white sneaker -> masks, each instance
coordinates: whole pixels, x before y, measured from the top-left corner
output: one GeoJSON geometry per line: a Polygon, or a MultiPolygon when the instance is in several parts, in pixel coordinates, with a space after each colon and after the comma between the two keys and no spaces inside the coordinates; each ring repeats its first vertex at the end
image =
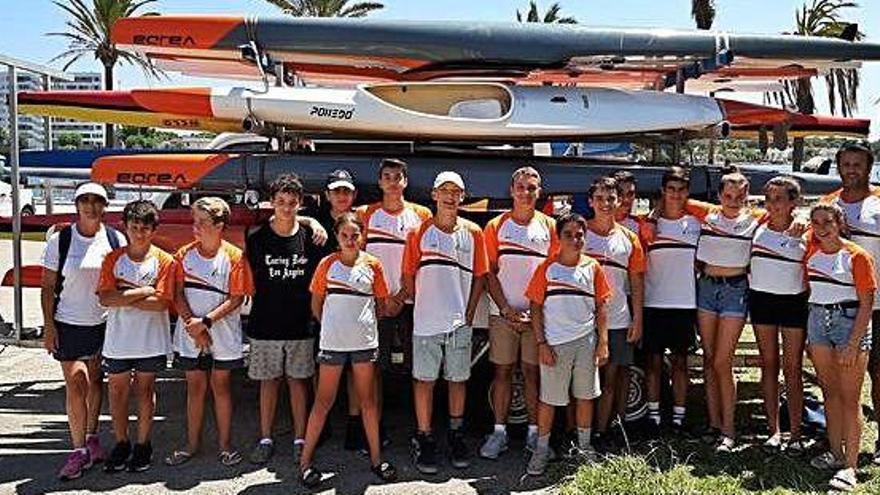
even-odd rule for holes
{"type": "Polygon", "coordinates": [[[857,484],[857,479],[855,469],[851,468],[847,468],[837,471],[829,482],[829,486],[837,490],[847,492],[852,492],[855,488],[857,484]]]}
{"type": "Polygon", "coordinates": [[[549,450],[541,451],[535,451],[531,456],[527,466],[527,474],[531,476],[539,476],[543,475],[549,462],[550,455],[549,450]]]}

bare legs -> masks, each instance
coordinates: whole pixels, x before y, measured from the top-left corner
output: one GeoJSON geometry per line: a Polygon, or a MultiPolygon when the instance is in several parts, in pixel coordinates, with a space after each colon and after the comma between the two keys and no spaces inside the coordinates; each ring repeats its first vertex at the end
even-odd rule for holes
{"type": "Polygon", "coordinates": [[[73,448],[85,448],[85,435],[96,433],[98,424],[102,400],[102,380],[99,360],[95,358],[88,361],[65,361],[61,362],[62,369],[66,387],[66,409],[73,448]]]}
{"type": "Polygon", "coordinates": [[[140,444],[146,443],[150,440],[155,408],[155,373],[136,372],[134,374],[127,372],[109,375],[108,383],[112,422],[116,442],[125,442],[129,440],[128,421],[130,390],[133,384],[138,405],[136,442],[140,444]]]}
{"type": "Polygon", "coordinates": [[[704,355],[704,368],[706,392],[710,426],[720,429],[723,434],[731,438],[735,438],[735,420],[736,386],[733,374],[733,360],[736,347],[744,325],[744,319],[736,317],[720,317],[714,313],[698,310],[698,321],[704,355]]]}
{"type": "MultiPolygon", "coordinates": [[[[783,348],[782,354],[783,370],[789,403],[788,408],[792,439],[800,439],[803,402],[803,389],[802,368],[805,337],[805,330],[796,328],[782,328],[783,348]]],[[[761,385],[770,436],[779,433],[779,378],[779,347],[778,340],[779,328],[772,325],[754,325],[761,359],[761,385]]]]}
{"type": "Polygon", "coordinates": [[[221,451],[231,451],[231,436],[232,404],[230,388],[230,370],[213,369],[212,371],[192,370],[186,372],[187,388],[187,452],[194,453],[199,449],[205,405],[209,384],[214,400],[214,409],[218,432],[218,443],[221,451]]]}

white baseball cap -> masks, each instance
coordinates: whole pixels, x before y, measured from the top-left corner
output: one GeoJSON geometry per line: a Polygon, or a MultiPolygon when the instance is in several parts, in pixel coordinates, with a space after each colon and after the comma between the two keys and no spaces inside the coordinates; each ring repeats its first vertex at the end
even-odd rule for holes
{"type": "Polygon", "coordinates": [[[102,198],[105,203],[109,202],[107,193],[105,188],[100,184],[93,182],[88,182],[83,184],[82,184],[76,188],[74,197],[75,201],[81,196],[88,194],[93,194],[102,198]]]}
{"type": "Polygon", "coordinates": [[[452,183],[459,187],[460,189],[465,190],[465,186],[464,182],[462,178],[457,172],[451,171],[443,171],[436,176],[433,186],[433,189],[437,189],[442,185],[447,182],[452,183]]]}

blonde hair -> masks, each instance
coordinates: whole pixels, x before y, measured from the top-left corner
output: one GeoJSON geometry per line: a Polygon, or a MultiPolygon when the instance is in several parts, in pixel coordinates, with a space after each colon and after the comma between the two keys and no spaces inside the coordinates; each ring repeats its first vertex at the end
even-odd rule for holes
{"type": "Polygon", "coordinates": [[[230,207],[226,201],[218,197],[202,197],[193,203],[192,208],[194,210],[199,210],[207,214],[215,225],[222,223],[224,227],[229,226],[230,214],[230,207]]]}

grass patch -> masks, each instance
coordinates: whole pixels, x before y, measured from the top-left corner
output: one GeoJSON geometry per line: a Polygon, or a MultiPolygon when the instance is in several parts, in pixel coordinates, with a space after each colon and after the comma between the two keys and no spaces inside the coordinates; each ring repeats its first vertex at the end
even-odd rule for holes
{"type": "MultiPolygon", "coordinates": [[[[827,483],[833,473],[815,470],[808,463],[814,452],[801,456],[765,452],[761,447],[767,433],[763,399],[760,392],[760,370],[756,368],[737,368],[735,372],[738,385],[738,399],[736,418],[739,447],[731,454],[716,454],[711,446],[704,444],[697,438],[685,438],[668,435],[661,440],[642,442],[636,441],[619,455],[612,455],[596,466],[570,466],[561,472],[559,491],[565,495],[597,493],[608,494],[738,494],[742,493],[785,494],[828,493],[827,483]]],[[[855,493],[880,495],[880,467],[871,464],[870,456],[877,436],[877,424],[867,419],[874,418],[870,395],[871,381],[866,377],[862,395],[863,429],[858,488],[855,493]]],[[[698,367],[691,370],[687,422],[693,431],[699,431],[706,423],[702,371],[698,367]]],[[[811,361],[804,359],[805,389],[819,397],[821,392],[813,380],[814,374],[811,361]]],[[[740,342],[754,341],[752,330],[747,327],[740,342]]]]}
{"type": "MultiPolygon", "coordinates": [[[[46,241],[46,236],[45,232],[22,232],[22,240],[29,241],[46,241]]],[[[0,240],[12,240],[13,236],[11,232],[0,232],[0,240]]]]}

